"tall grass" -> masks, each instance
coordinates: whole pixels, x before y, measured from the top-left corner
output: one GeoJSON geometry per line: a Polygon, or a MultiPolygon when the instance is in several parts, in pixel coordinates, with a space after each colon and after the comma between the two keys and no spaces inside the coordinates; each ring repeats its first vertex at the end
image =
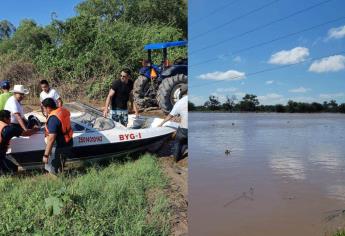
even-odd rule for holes
{"type": "Polygon", "coordinates": [[[337,232],[332,235],[334,236],[345,236],[345,230],[339,230],[341,231],[337,231],[337,232]]]}
{"type": "Polygon", "coordinates": [[[162,189],[166,186],[166,179],[156,161],[151,155],[144,155],[139,160],[123,164],[113,164],[104,168],[93,167],[88,169],[87,173],[67,176],[61,176],[57,179],[53,179],[40,175],[22,178],[14,177],[0,177],[0,235],[27,234],[44,235],[126,235],[130,236],[139,235],[168,235],[170,230],[169,220],[168,201],[162,189]]]}

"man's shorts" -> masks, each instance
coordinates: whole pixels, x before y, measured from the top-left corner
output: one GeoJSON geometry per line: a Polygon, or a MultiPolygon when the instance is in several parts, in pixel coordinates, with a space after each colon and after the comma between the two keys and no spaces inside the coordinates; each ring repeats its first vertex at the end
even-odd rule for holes
{"type": "Polygon", "coordinates": [[[128,110],[118,109],[114,109],[116,110],[110,110],[109,118],[110,118],[115,121],[120,123],[125,126],[127,126],[128,120],[128,110]]]}

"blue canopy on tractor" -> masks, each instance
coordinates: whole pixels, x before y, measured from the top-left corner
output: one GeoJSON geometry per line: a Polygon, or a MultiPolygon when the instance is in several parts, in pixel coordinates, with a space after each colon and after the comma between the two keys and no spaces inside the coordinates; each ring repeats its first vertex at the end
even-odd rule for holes
{"type": "Polygon", "coordinates": [[[149,50],[162,49],[170,47],[181,46],[185,46],[187,45],[187,41],[175,41],[173,42],[168,42],[156,43],[148,44],[144,46],[144,50],[149,50]]]}

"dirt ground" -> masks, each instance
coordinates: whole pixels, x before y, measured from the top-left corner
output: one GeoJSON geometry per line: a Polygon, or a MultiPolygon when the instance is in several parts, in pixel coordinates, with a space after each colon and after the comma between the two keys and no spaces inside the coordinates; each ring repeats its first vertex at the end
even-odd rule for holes
{"type": "Polygon", "coordinates": [[[173,157],[170,155],[173,142],[169,142],[163,146],[161,150],[158,154],[159,162],[170,181],[167,189],[166,190],[171,202],[172,222],[173,227],[171,236],[183,236],[188,235],[188,218],[187,214],[188,202],[188,156],[176,163],[173,157]]]}

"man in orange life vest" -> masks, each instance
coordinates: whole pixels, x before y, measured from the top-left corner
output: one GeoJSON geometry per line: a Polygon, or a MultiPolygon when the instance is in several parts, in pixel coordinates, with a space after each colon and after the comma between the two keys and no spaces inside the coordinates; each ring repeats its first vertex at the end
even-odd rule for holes
{"type": "Polygon", "coordinates": [[[71,127],[70,117],[70,113],[66,108],[62,107],[57,108],[55,101],[51,98],[47,98],[42,101],[42,105],[45,111],[48,116],[46,124],[47,143],[43,157],[43,161],[46,165],[45,164],[45,169],[50,173],[54,175],[62,171],[65,158],[72,156],[73,136],[73,131],[71,127]],[[55,142],[56,146],[53,148],[55,142]]]}
{"type": "Polygon", "coordinates": [[[6,173],[7,172],[17,171],[17,166],[10,161],[6,159],[6,153],[10,143],[10,140],[15,136],[29,136],[33,134],[34,132],[35,131],[31,130],[24,131],[16,125],[10,123],[11,119],[11,115],[10,111],[6,110],[1,110],[0,113],[0,173],[2,172],[6,173]]]}

